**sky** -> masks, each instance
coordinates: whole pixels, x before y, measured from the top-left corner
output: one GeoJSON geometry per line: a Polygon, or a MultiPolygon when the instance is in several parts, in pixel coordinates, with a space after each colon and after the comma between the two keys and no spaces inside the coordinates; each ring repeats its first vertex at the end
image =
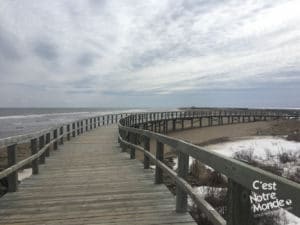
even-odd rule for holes
{"type": "Polygon", "coordinates": [[[0,0],[0,107],[174,107],[185,106],[216,107],[300,107],[300,0],[294,0],[158,0],[25,0],[0,0]]]}

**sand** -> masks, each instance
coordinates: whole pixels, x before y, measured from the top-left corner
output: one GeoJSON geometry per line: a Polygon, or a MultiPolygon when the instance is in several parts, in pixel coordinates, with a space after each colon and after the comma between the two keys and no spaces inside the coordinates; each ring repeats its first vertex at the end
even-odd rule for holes
{"type": "MultiPolygon", "coordinates": [[[[295,135],[295,132],[297,137],[293,139],[299,138],[300,121],[292,120],[277,120],[273,121],[267,121],[244,123],[209,127],[197,128],[182,130],[177,131],[168,133],[169,136],[185,140],[194,144],[202,146],[219,143],[221,142],[230,141],[235,138],[243,137],[256,136],[271,136],[269,135],[288,136],[295,135]]],[[[165,145],[165,157],[170,157],[174,156],[174,151],[169,147],[165,145]]],[[[155,155],[156,143],[154,140],[151,140],[150,145],[150,151],[155,155]]],[[[144,157],[143,154],[138,151],[136,153],[136,158],[142,161],[144,157]]],[[[186,122],[185,127],[189,127],[190,123],[186,122]]]]}

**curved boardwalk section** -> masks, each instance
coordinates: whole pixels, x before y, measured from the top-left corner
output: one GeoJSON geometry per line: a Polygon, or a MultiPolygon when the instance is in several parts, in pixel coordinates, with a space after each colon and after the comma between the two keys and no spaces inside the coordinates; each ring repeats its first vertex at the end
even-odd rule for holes
{"type": "Polygon", "coordinates": [[[163,184],[155,186],[153,172],[149,170],[144,170],[142,165],[139,161],[130,159],[128,153],[121,153],[117,140],[117,126],[100,127],[82,136],[78,136],[60,147],[58,151],[50,153],[54,156],[47,158],[45,165],[40,165],[41,173],[25,180],[21,183],[17,192],[8,193],[0,199],[0,224],[11,225],[29,225],[34,224],[39,225],[48,224],[46,225],[69,224],[75,225],[84,224],[124,224],[128,225],[157,224],[196,224],[188,213],[175,213],[175,199],[163,184]]]}

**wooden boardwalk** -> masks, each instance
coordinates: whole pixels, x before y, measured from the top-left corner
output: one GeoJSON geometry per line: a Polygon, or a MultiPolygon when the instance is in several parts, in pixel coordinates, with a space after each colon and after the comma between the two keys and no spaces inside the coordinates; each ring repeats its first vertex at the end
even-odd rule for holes
{"type": "Polygon", "coordinates": [[[41,225],[45,224],[49,225],[68,224],[76,225],[85,224],[124,224],[128,225],[159,224],[196,224],[188,213],[175,213],[175,198],[164,185],[154,185],[153,170],[144,170],[141,162],[129,159],[129,155],[121,152],[117,142],[117,127],[115,126],[101,127],[77,137],[61,146],[56,152],[51,152],[52,156],[46,159],[46,164],[40,166],[40,174],[32,176],[21,183],[17,192],[7,194],[0,199],[0,224],[7,225],[41,225]]]}

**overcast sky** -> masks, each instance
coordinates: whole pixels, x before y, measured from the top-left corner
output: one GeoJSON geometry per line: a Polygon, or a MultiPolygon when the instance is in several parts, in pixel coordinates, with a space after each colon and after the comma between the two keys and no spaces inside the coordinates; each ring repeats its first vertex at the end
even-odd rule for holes
{"type": "Polygon", "coordinates": [[[56,107],[82,107],[86,106],[109,107],[136,107],[147,106],[152,107],[201,106],[284,107],[300,107],[300,0],[264,0],[258,1],[238,0],[234,1],[210,0],[153,0],[149,1],[129,0],[1,0],[0,5],[0,107],[56,107]]]}

